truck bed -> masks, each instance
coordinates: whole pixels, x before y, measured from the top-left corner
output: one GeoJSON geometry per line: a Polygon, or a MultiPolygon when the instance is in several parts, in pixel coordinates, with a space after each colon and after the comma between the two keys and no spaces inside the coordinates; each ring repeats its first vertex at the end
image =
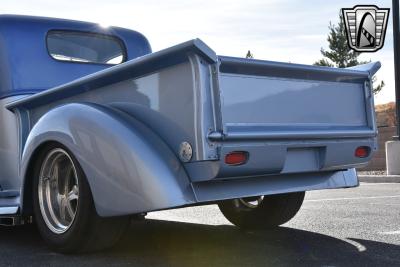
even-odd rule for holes
{"type": "Polygon", "coordinates": [[[373,97],[371,91],[371,77],[379,67],[379,63],[373,63],[351,69],[342,69],[218,56],[200,40],[196,39],[110,68],[43,92],[19,100],[6,105],[10,110],[14,110],[21,119],[21,123],[30,126],[21,135],[22,141],[39,119],[50,109],[68,103],[94,103],[129,113],[159,135],[179,159],[183,142],[190,144],[193,154],[188,161],[181,162],[194,183],[213,180],[288,174],[292,173],[329,172],[348,169],[366,164],[371,156],[360,158],[354,156],[355,149],[361,146],[376,150],[376,129],[373,110],[373,97]],[[226,154],[233,151],[245,151],[249,153],[248,163],[238,166],[228,166],[223,160],[226,154]]]}

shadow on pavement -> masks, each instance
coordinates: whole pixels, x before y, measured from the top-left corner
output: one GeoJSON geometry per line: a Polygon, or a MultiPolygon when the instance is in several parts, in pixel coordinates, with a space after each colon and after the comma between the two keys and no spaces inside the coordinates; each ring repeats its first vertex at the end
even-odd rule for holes
{"type": "Polygon", "coordinates": [[[366,248],[360,250],[354,245],[340,239],[312,232],[282,227],[276,230],[260,232],[242,232],[230,225],[219,226],[154,220],[147,220],[143,222],[133,224],[115,248],[100,253],[81,255],[63,255],[51,252],[44,244],[33,225],[15,228],[8,228],[0,227],[0,265],[15,266],[35,265],[68,266],[153,266],[279,266],[293,265],[314,266],[328,265],[330,266],[365,265],[375,266],[380,265],[400,265],[400,246],[367,240],[355,239],[350,239],[366,248]]]}

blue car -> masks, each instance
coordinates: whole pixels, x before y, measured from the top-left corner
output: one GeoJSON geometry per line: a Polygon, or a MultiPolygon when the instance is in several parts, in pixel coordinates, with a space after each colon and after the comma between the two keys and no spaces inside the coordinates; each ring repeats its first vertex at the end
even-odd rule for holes
{"type": "Polygon", "coordinates": [[[9,226],[35,222],[42,236],[52,249],[68,253],[104,249],[114,244],[123,233],[132,218],[144,217],[147,212],[199,205],[217,204],[226,218],[239,228],[254,230],[276,227],[290,220],[299,211],[307,190],[355,187],[359,182],[354,168],[367,164],[377,146],[371,76],[380,68],[379,62],[343,69],[219,56],[201,40],[196,39],[153,53],[147,39],[136,31],[115,27],[104,28],[94,23],[39,17],[0,15],[0,224],[9,226]]]}

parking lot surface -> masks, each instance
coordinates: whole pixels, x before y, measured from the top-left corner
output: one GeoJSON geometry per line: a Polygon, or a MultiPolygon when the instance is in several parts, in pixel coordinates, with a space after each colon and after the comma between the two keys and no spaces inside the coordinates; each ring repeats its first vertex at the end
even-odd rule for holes
{"type": "Polygon", "coordinates": [[[221,214],[216,206],[197,207],[151,213],[144,222],[134,222],[121,241],[114,248],[100,253],[79,255],[64,255],[52,252],[42,241],[34,226],[23,226],[15,228],[0,227],[0,266],[180,266],[304,266],[400,266],[400,184],[391,184],[363,184],[355,189],[332,190],[308,192],[302,208],[296,217],[290,222],[275,230],[259,232],[242,232],[228,222],[221,214]]]}

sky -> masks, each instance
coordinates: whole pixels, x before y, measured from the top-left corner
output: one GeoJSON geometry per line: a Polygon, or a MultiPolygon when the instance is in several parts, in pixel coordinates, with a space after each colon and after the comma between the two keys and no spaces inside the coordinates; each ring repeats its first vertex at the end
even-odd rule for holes
{"type": "MultiPolygon", "coordinates": [[[[337,23],[339,13],[341,8],[350,8],[358,4],[374,4],[382,8],[391,7],[391,0],[369,1],[339,0],[332,1],[316,0],[301,1],[297,0],[191,0],[81,0],[34,0],[0,0],[0,14],[16,14],[54,17],[95,22],[105,26],[120,26],[141,32],[148,38],[154,52],[194,38],[199,38],[206,42],[218,55],[244,57],[249,49],[257,59],[307,64],[311,64],[321,58],[320,47],[328,48],[327,38],[329,22],[337,23]]],[[[377,76],[378,80],[384,80],[386,87],[374,98],[377,104],[394,101],[394,79],[393,56],[392,19],[390,14],[389,22],[384,47],[376,53],[364,53],[360,56],[360,60],[380,61],[383,65],[377,76]]]]}

